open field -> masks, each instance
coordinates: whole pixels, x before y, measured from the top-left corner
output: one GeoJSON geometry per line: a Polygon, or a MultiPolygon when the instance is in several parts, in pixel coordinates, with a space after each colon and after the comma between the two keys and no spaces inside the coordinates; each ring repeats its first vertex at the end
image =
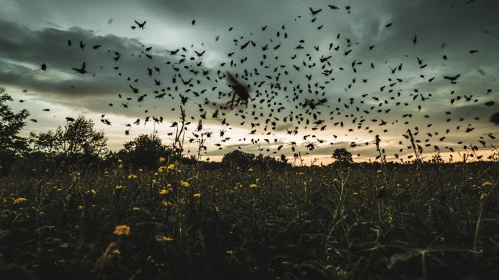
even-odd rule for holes
{"type": "Polygon", "coordinates": [[[498,192],[499,166],[496,162],[408,165],[353,165],[349,167],[296,167],[279,170],[250,169],[216,170],[196,169],[192,166],[163,162],[154,170],[133,170],[117,165],[107,170],[91,171],[76,167],[73,172],[49,172],[27,169],[25,174],[1,178],[0,259],[2,279],[497,279],[499,275],[499,197],[498,192]]]}
{"type": "Polygon", "coordinates": [[[134,0],[82,1],[57,0],[43,1],[1,0],[0,8],[0,265],[0,280],[48,279],[99,280],[177,279],[308,280],[434,279],[499,280],[499,35],[499,0],[473,0],[239,1],[217,0],[196,1],[134,0]]]}

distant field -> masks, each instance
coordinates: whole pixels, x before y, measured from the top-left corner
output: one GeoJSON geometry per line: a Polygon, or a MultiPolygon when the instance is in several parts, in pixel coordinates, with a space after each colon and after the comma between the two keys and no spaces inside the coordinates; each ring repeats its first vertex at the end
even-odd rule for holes
{"type": "Polygon", "coordinates": [[[354,165],[348,168],[322,167],[297,167],[276,171],[259,169],[204,171],[173,163],[166,164],[156,170],[130,170],[117,166],[108,170],[88,171],[78,167],[72,172],[44,176],[44,171],[26,170],[26,176],[1,178],[0,253],[1,279],[499,279],[499,197],[497,187],[499,176],[499,164],[491,162],[470,164],[376,165],[354,165]]]}

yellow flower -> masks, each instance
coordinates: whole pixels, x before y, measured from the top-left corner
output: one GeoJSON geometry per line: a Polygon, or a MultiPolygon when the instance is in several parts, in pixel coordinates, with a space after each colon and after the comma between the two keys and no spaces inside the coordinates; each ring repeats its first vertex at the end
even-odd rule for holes
{"type": "Polygon", "coordinates": [[[28,199],[24,198],[20,197],[21,198],[18,198],[14,200],[14,204],[22,203],[23,202],[27,200],[28,199]]]}
{"type": "Polygon", "coordinates": [[[117,191],[118,190],[126,188],[126,186],[118,185],[116,187],[117,191]]]}
{"type": "Polygon", "coordinates": [[[159,160],[159,162],[164,162],[165,160],[165,158],[164,157],[160,157],[159,160]]]}
{"type": "Polygon", "coordinates": [[[158,169],[158,173],[162,173],[166,171],[167,169],[167,167],[165,166],[160,166],[158,169]]]}
{"type": "Polygon", "coordinates": [[[256,188],[259,187],[255,184],[252,184],[248,187],[252,188],[256,188]]]}
{"type": "Polygon", "coordinates": [[[131,173],[128,177],[128,179],[135,179],[138,177],[136,175],[132,174],[131,173]]]}
{"type": "Polygon", "coordinates": [[[141,169],[140,167],[139,172],[142,173],[143,171],[142,167],[141,169]]]}
{"type": "Polygon", "coordinates": [[[140,211],[140,208],[136,207],[132,207],[134,208],[131,210],[136,211],[140,211]]]}
{"type": "Polygon", "coordinates": [[[377,170],[377,173],[382,173],[382,170],[377,170]]]}
{"type": "Polygon", "coordinates": [[[159,193],[162,195],[165,195],[169,192],[165,189],[162,189],[159,193]]]}
{"type": "Polygon", "coordinates": [[[489,181],[486,181],[482,183],[482,187],[490,186],[493,184],[489,181]]]}
{"type": "Polygon", "coordinates": [[[89,191],[91,192],[91,193],[95,195],[96,195],[96,191],[93,189],[89,191]]]}
{"type": "Polygon", "coordinates": [[[334,182],[338,182],[340,181],[336,178],[332,181],[334,182]]]}
{"type": "Polygon", "coordinates": [[[129,235],[130,233],[130,227],[126,225],[118,225],[120,226],[116,226],[114,233],[116,235],[129,235]]]}
{"type": "Polygon", "coordinates": [[[188,187],[191,185],[186,181],[182,181],[181,183],[184,187],[188,187]]]}
{"type": "Polygon", "coordinates": [[[112,253],[114,253],[116,255],[120,255],[120,251],[117,249],[113,250],[112,253]]]}
{"type": "Polygon", "coordinates": [[[358,192],[354,192],[353,195],[356,196],[358,195],[358,192]]]}
{"type": "Polygon", "coordinates": [[[170,164],[167,169],[169,170],[173,170],[175,167],[175,165],[174,164],[170,164]]]}
{"type": "Polygon", "coordinates": [[[194,197],[200,197],[200,195],[201,194],[198,193],[194,194],[194,197]]]}
{"type": "Polygon", "coordinates": [[[248,170],[249,172],[253,171],[253,168],[249,168],[248,170]]]}
{"type": "Polygon", "coordinates": [[[170,237],[163,236],[163,240],[166,241],[173,241],[174,239],[170,237]]]}
{"type": "Polygon", "coordinates": [[[398,184],[395,186],[400,187],[401,187],[401,184],[398,184]]]}
{"type": "Polygon", "coordinates": [[[84,207],[80,205],[79,207],[78,205],[78,210],[82,210],[84,207]]]}

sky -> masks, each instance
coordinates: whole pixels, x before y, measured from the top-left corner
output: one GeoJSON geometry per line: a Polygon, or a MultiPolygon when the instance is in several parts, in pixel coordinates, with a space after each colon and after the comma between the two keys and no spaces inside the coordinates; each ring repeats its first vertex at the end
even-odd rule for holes
{"type": "MultiPolygon", "coordinates": [[[[180,120],[181,95],[189,98],[184,106],[190,125],[185,138],[192,138],[196,123],[202,119],[204,132],[213,132],[202,159],[218,160],[227,152],[237,149],[252,153],[291,158],[298,152],[308,161],[330,163],[333,150],[346,147],[358,162],[373,159],[378,153],[375,148],[374,137],[379,135],[388,160],[408,160],[413,153],[405,136],[409,128],[430,159],[436,145],[444,158],[463,150],[464,145],[477,145],[479,155],[489,156],[493,145],[498,146],[498,126],[489,122],[490,116],[497,111],[499,62],[499,2],[492,0],[416,0],[412,1],[370,0],[307,1],[283,0],[226,1],[158,0],[133,1],[129,0],[86,1],[60,0],[3,0],[0,12],[0,84],[15,100],[9,104],[15,110],[28,109],[31,117],[22,134],[45,132],[66,124],[66,118],[82,115],[93,120],[97,130],[103,130],[108,138],[109,148],[116,151],[139,135],[156,132],[168,145],[172,140],[172,122],[180,120]],[[231,100],[230,89],[224,77],[228,70],[250,87],[249,105],[223,109],[219,107],[231,100]],[[305,101],[324,99],[328,102],[313,109],[305,101]],[[143,122],[147,116],[163,117],[163,123],[143,122]],[[85,61],[87,74],[76,73],[71,68],[80,68],[85,61]],[[126,124],[131,124],[129,135],[125,135],[126,124]],[[458,76],[454,83],[444,77],[458,76]],[[135,21],[146,23],[142,30],[135,21]],[[112,124],[108,126],[100,121],[104,118],[112,124]]],[[[195,154],[197,149],[194,143],[186,143],[187,150],[195,154]]]]}

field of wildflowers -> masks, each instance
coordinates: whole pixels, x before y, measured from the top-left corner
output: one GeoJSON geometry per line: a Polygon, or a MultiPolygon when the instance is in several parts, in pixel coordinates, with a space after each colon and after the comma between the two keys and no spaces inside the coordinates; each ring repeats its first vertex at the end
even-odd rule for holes
{"type": "Polygon", "coordinates": [[[499,167],[498,162],[457,163],[453,164],[369,165],[293,167],[277,170],[259,168],[207,170],[160,159],[155,170],[125,168],[118,162],[112,168],[96,171],[75,167],[73,172],[52,172],[26,169],[23,176],[8,177],[0,179],[0,279],[499,279],[499,197],[498,193],[499,167]]]}

